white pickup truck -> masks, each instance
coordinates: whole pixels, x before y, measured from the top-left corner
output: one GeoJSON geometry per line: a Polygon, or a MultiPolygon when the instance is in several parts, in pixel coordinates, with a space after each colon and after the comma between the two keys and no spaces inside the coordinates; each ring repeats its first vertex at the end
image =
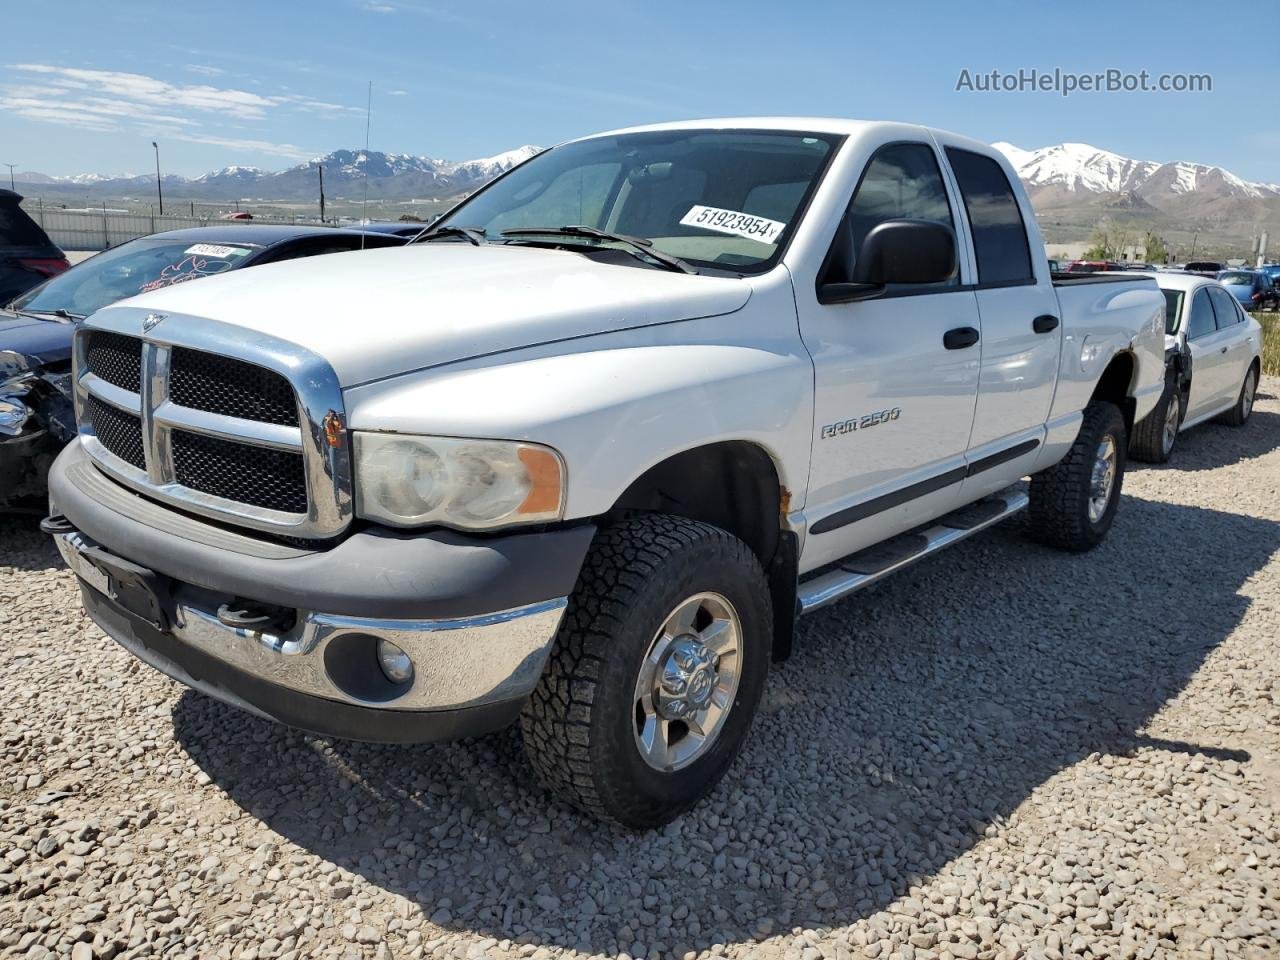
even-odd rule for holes
{"type": "Polygon", "coordinates": [[[478,734],[519,720],[532,765],[559,795],[589,812],[636,828],[660,824],[692,805],[721,778],[745,738],[771,663],[788,655],[795,619],[1027,507],[1033,535],[1068,550],[1087,550],[1106,536],[1119,500],[1130,426],[1152,409],[1164,385],[1164,300],[1152,279],[1114,274],[1053,280],[1029,203],[1005,158],[982,143],[911,124],[806,119],[734,119],[649,126],[575,140],[540,154],[464,201],[413,246],[290,262],[156,292],[100,310],[77,333],[74,368],[79,434],[52,469],[50,532],[81,582],[84,607],[105,631],[145,662],[200,691],[280,722],[342,738],[410,742],[478,734]]]}

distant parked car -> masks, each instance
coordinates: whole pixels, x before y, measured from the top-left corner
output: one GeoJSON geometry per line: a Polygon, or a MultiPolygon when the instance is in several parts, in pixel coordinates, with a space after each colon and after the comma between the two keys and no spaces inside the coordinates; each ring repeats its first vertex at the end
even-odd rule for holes
{"type": "Polygon", "coordinates": [[[21,195],[12,191],[0,189],[0,303],[4,303],[49,278],[66,270],[70,265],[63,253],[49,238],[43,229],[20,208],[21,195]]]}
{"type": "Polygon", "coordinates": [[[1088,273],[1122,271],[1126,269],[1124,264],[1112,261],[1092,260],[1077,260],[1071,262],[1066,269],[1066,273],[1088,273]]]}
{"type": "Polygon", "coordinates": [[[1261,271],[1241,270],[1228,270],[1219,274],[1217,278],[1237,300],[1248,310],[1280,309],[1280,292],[1267,274],[1261,271]]]}
{"type": "Polygon", "coordinates": [[[1129,453],[1136,459],[1156,463],[1168,461],[1179,433],[1216,416],[1233,426],[1243,425],[1251,413],[1260,375],[1261,327],[1218,282],[1198,275],[1161,272],[1155,278],[1166,299],[1166,387],[1152,412],[1134,427],[1129,453]]]}
{"type": "Polygon", "coordinates": [[[249,221],[253,220],[253,214],[243,211],[236,211],[221,215],[221,220],[240,221],[249,221]]]}
{"type": "Polygon", "coordinates": [[[1185,272],[1201,275],[1212,279],[1216,279],[1217,275],[1223,271],[1229,269],[1228,265],[1224,262],[1204,260],[1206,261],[1189,261],[1182,267],[1185,272]]]}
{"type": "Polygon", "coordinates": [[[0,312],[0,510],[42,505],[47,468],[63,445],[75,435],[69,383],[72,339],[77,322],[102,307],[137,294],[241,268],[336,252],[404,245],[404,238],[314,226],[245,225],[178,230],[133,240],[91,258],[17,297],[0,312]]]}

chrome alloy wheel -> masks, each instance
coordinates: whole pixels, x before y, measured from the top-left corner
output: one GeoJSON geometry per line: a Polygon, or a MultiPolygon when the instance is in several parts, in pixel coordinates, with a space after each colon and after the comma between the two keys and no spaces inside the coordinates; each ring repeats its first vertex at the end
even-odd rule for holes
{"type": "Polygon", "coordinates": [[[1180,402],[1176,394],[1168,405],[1162,432],[1162,448],[1164,455],[1168,456],[1175,444],[1180,425],[1180,402]]]}
{"type": "Polygon", "coordinates": [[[636,745],[648,766],[669,773],[690,764],[710,749],[723,727],[734,702],[742,670],[743,648],[742,627],[738,614],[728,600],[718,593],[699,593],[681,602],[667,617],[651,642],[640,669],[634,693],[634,733],[636,745]]]}
{"type": "Polygon", "coordinates": [[[1088,512],[1090,522],[1096,524],[1101,520],[1106,511],[1111,498],[1115,482],[1117,469],[1117,451],[1114,438],[1108,434],[1102,438],[1095,452],[1095,460],[1091,473],[1088,512]]]}

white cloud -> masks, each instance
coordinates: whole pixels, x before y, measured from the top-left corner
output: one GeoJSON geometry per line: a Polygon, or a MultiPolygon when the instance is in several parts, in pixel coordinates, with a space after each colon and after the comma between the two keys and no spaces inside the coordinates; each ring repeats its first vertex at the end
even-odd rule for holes
{"type": "Polygon", "coordinates": [[[212,77],[223,75],[226,71],[220,68],[206,65],[196,64],[189,64],[184,68],[188,71],[199,75],[212,77]]]}
{"type": "Polygon", "coordinates": [[[292,144],[279,144],[264,140],[222,137],[184,132],[169,133],[171,139],[194,143],[218,146],[240,151],[250,151],[297,160],[308,159],[313,154],[292,144]]]}
{"type": "Polygon", "coordinates": [[[408,95],[408,91],[400,89],[395,89],[388,91],[388,95],[397,97],[402,96],[408,95]]]}
{"type": "Polygon", "coordinates": [[[394,4],[380,0],[360,0],[358,6],[367,12],[371,12],[384,14],[396,12],[397,8],[394,4]]]}
{"type": "MultiPolygon", "coordinates": [[[[313,153],[290,143],[278,143],[253,136],[260,124],[279,111],[299,112],[325,118],[363,112],[363,108],[346,106],[295,93],[266,94],[203,83],[194,84],[174,83],[141,74],[29,63],[9,65],[13,82],[0,85],[0,110],[31,120],[99,132],[132,132],[243,151],[249,151],[293,159],[304,159],[313,153]]],[[[211,77],[221,70],[196,64],[187,69],[211,77]]]]}

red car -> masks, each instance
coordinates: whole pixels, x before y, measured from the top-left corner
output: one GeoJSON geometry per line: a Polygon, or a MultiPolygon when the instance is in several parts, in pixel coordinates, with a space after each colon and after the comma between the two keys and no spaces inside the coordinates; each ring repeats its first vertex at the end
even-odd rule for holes
{"type": "Polygon", "coordinates": [[[1126,270],[1125,265],[1117,262],[1096,260],[1077,260],[1070,263],[1066,269],[1067,273],[1117,272],[1126,270]]]}
{"type": "Polygon", "coordinates": [[[45,231],[20,208],[21,195],[8,190],[0,189],[0,306],[47,279],[68,269],[70,265],[62,251],[51,242],[45,231]]]}

